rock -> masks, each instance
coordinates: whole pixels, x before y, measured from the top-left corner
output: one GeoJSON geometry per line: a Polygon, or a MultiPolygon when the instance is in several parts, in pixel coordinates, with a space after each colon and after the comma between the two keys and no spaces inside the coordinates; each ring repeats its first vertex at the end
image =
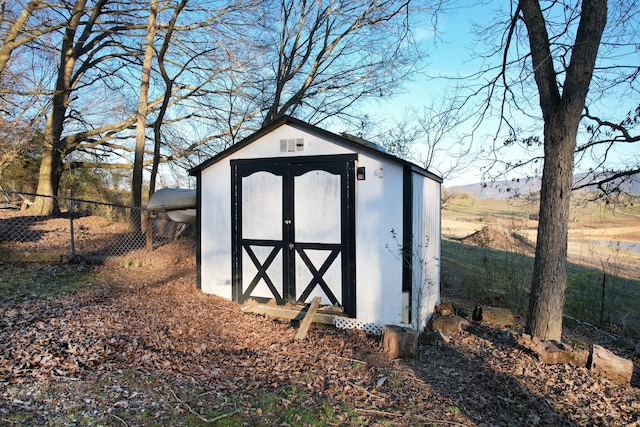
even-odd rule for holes
{"type": "Polygon", "coordinates": [[[444,344],[448,344],[450,342],[450,338],[441,331],[438,330],[427,333],[425,337],[426,342],[430,345],[436,346],[440,346],[444,344]]]}

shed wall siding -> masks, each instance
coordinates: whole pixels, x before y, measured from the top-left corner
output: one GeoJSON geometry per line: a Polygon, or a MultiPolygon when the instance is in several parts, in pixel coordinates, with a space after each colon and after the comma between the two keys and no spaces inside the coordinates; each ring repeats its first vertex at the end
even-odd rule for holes
{"type": "Polygon", "coordinates": [[[412,318],[418,330],[423,330],[435,306],[439,302],[440,280],[440,268],[441,248],[440,244],[441,222],[441,189],[440,184],[414,172],[413,177],[413,296],[412,318]]]}
{"type": "Polygon", "coordinates": [[[402,261],[400,247],[402,240],[402,165],[386,160],[359,153],[358,167],[366,167],[367,180],[357,181],[356,196],[357,201],[356,214],[356,266],[357,318],[361,321],[381,324],[400,323],[402,315],[402,261]]]}
{"type": "Polygon", "coordinates": [[[308,132],[286,125],[284,125],[274,130],[253,143],[230,155],[227,159],[239,159],[281,157],[314,156],[353,153],[353,150],[343,146],[335,141],[328,141],[308,132]],[[287,139],[297,139],[301,137],[304,141],[304,145],[302,151],[282,152],[280,146],[280,140],[287,139]]]}
{"type": "Polygon", "coordinates": [[[231,252],[231,205],[230,201],[231,173],[228,159],[223,159],[214,167],[209,167],[201,172],[201,203],[200,207],[201,215],[200,231],[201,259],[200,269],[201,273],[201,288],[203,292],[215,294],[232,300],[232,276],[231,271],[232,267],[231,252]]]}

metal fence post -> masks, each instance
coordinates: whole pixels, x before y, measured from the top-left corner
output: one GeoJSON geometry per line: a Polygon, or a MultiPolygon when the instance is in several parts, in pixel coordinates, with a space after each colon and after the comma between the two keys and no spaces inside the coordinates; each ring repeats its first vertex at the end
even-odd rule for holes
{"type": "Polygon", "coordinates": [[[75,253],[75,243],[74,234],[73,211],[73,190],[69,190],[69,204],[68,211],[70,223],[70,237],[71,255],[71,259],[74,259],[76,254],[75,253]]]}

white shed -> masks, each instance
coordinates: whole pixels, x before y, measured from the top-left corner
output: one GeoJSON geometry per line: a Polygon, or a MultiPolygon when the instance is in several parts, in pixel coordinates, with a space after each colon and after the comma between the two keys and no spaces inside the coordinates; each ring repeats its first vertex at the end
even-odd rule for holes
{"type": "Polygon", "coordinates": [[[386,153],[375,145],[346,134],[338,135],[290,117],[284,117],[192,169],[189,174],[197,176],[197,282],[200,289],[241,303],[247,300],[307,303],[315,296],[321,296],[323,304],[342,314],[336,317],[336,327],[359,328],[375,333],[388,324],[405,325],[422,330],[439,298],[441,214],[440,207],[441,178],[421,167],[386,153]]]}

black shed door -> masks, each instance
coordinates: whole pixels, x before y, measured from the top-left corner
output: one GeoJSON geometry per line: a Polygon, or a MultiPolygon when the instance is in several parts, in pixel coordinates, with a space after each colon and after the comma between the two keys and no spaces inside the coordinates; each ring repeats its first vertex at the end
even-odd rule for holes
{"type": "Polygon", "coordinates": [[[279,305],[291,301],[307,303],[315,296],[321,296],[323,304],[339,305],[348,316],[355,316],[355,250],[354,173],[355,155],[308,157],[280,159],[232,160],[232,198],[233,296],[239,303],[251,298],[260,301],[275,299],[279,305]]]}

